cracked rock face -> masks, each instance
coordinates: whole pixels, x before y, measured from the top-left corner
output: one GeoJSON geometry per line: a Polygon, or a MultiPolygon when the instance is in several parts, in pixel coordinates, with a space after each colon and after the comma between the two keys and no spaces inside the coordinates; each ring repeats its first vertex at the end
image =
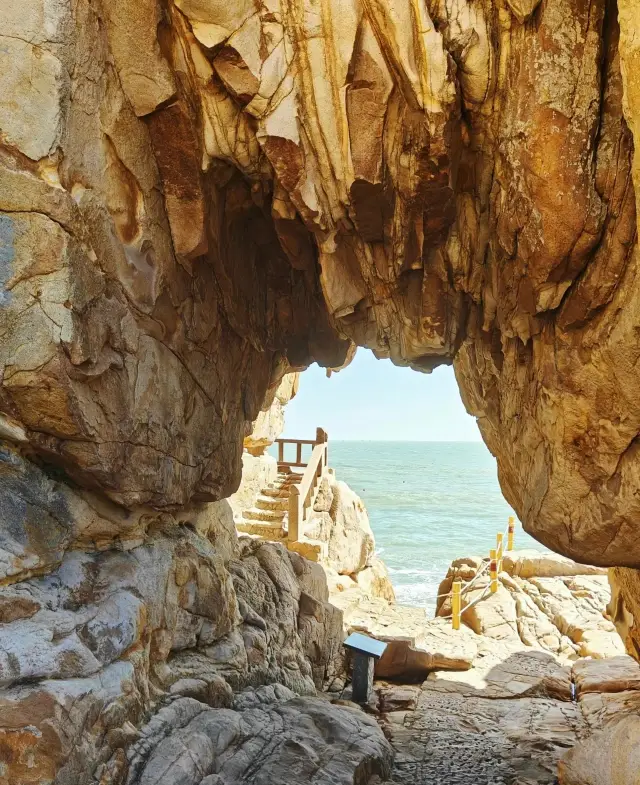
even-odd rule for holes
{"type": "Polygon", "coordinates": [[[358,343],[418,371],[453,362],[466,406],[478,418],[485,441],[497,456],[503,491],[534,536],[577,560],[632,567],[640,565],[637,541],[640,409],[637,391],[639,261],[634,186],[640,183],[632,147],[640,122],[638,19],[631,0],[488,0],[474,4],[461,0],[329,0],[113,2],[14,0],[3,6],[0,53],[0,433],[77,484],[125,506],[174,509],[227,496],[238,486],[243,438],[284,371],[314,362],[338,368],[358,343]]]}

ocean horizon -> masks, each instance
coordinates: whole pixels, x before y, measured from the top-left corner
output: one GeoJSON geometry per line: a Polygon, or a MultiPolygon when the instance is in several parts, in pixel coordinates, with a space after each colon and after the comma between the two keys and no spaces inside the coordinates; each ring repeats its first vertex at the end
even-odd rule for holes
{"type": "MultiPolygon", "coordinates": [[[[386,563],[399,603],[424,607],[433,615],[438,587],[452,560],[463,556],[486,555],[495,546],[496,534],[506,529],[509,516],[515,514],[504,498],[498,482],[496,461],[482,441],[439,441],[331,440],[329,444],[329,465],[335,469],[337,478],[347,483],[364,501],[376,541],[377,553],[386,563]]],[[[518,523],[515,547],[545,550],[543,546],[526,534],[518,523]]]]}

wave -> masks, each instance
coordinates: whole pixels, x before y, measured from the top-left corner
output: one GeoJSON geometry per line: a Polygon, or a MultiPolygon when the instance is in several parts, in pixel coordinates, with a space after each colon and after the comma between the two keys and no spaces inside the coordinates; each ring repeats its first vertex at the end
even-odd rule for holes
{"type": "Polygon", "coordinates": [[[436,569],[426,570],[415,568],[399,568],[387,567],[390,574],[394,575],[413,576],[420,577],[424,576],[433,580],[437,580],[437,573],[436,569]]]}

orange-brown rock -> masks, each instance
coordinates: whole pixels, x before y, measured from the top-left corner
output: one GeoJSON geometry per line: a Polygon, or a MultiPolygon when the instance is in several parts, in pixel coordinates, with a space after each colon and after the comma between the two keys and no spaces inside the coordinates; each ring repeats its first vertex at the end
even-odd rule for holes
{"type": "MultiPolygon", "coordinates": [[[[581,562],[618,568],[621,602],[614,614],[632,652],[638,643],[640,479],[640,326],[636,199],[640,170],[633,146],[640,133],[640,21],[634,0],[458,0],[236,0],[72,0],[5,0],[0,9],[0,439],[0,569],[5,627],[21,624],[21,636],[7,635],[0,660],[11,690],[37,690],[58,672],[120,695],[126,682],[140,716],[151,704],[147,662],[165,663],[171,646],[190,649],[206,625],[207,647],[235,673],[243,656],[252,668],[271,661],[278,636],[264,633],[285,613],[293,658],[263,672],[276,675],[302,663],[335,620],[298,623],[294,604],[278,611],[274,588],[238,610],[242,631],[216,638],[200,612],[177,614],[170,635],[144,614],[142,594],[88,601],[74,595],[71,609],[35,610],[25,584],[61,572],[72,587],[75,553],[92,560],[152,546],[158,537],[193,536],[197,562],[212,547],[228,552],[230,534],[206,505],[232,495],[240,480],[243,441],[284,374],[316,361],[327,368],[343,366],[357,344],[418,371],[453,362],[463,398],[497,460],[503,491],[530,532],[551,547],[581,562]],[[126,666],[143,675],[134,687],[125,673],[94,675],[114,665],[111,655],[141,656],[126,666]],[[90,627],[96,620],[123,633],[103,651],[90,627]]],[[[120,782],[126,779],[123,741],[107,772],[95,767],[101,717],[75,777],[120,782]]],[[[235,578],[250,587],[272,585],[275,555],[265,559],[235,578]]],[[[210,594],[212,576],[170,597],[171,607],[195,607],[210,594]]],[[[33,780],[50,780],[71,736],[55,745],[33,780]]],[[[15,779],[20,780],[28,737],[15,735],[15,779]]],[[[209,696],[210,687],[184,671],[185,691],[209,696]]],[[[51,703],[51,717],[75,698],[63,693],[51,703]]],[[[91,701],[77,703],[95,725],[91,701]]],[[[293,597],[289,568],[280,576],[293,597]]]]}
{"type": "Polygon", "coordinates": [[[126,507],[148,504],[169,509],[229,495],[239,483],[241,440],[284,370],[313,362],[339,367],[353,342],[422,371],[453,361],[463,397],[498,460],[502,487],[531,533],[572,558],[607,565],[640,566],[636,535],[640,400],[637,394],[637,267],[633,137],[638,125],[637,16],[629,2],[553,0],[476,5],[400,0],[391,6],[370,0],[253,4],[125,2],[45,6],[33,0],[3,9],[0,202],[2,245],[2,433],[20,427],[25,451],[126,507]]]}

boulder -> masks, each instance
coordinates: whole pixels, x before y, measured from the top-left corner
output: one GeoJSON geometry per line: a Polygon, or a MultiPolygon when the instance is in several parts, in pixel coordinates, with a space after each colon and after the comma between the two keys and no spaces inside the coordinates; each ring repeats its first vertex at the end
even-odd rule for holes
{"type": "MultiPolygon", "coordinates": [[[[190,698],[181,697],[159,712],[141,732],[141,740],[130,748],[129,782],[133,785],[159,785],[165,781],[180,785],[233,785],[265,783],[291,784],[305,782],[314,785],[349,785],[368,782],[373,776],[387,777],[390,768],[391,749],[375,721],[357,709],[332,705],[327,701],[276,694],[272,687],[270,692],[237,696],[234,709],[213,709],[190,698]]],[[[115,767],[113,758],[106,763],[106,772],[115,767]]]]}
{"type": "Polygon", "coordinates": [[[527,579],[532,577],[545,578],[585,575],[607,575],[606,569],[577,563],[559,554],[547,552],[542,553],[530,550],[505,552],[503,560],[503,570],[512,576],[527,579]]]}
{"type": "Polygon", "coordinates": [[[355,575],[356,582],[359,588],[368,596],[381,598],[391,603],[395,602],[395,592],[385,564],[378,556],[372,556],[370,566],[366,567],[355,575]]]}
{"type": "Polygon", "coordinates": [[[376,548],[366,509],[360,497],[344,482],[331,480],[332,502],[330,512],[324,514],[327,519],[321,529],[330,529],[319,536],[313,533],[314,520],[310,523],[311,528],[308,535],[314,539],[326,539],[328,543],[327,559],[330,565],[340,574],[350,575],[358,573],[370,565],[376,548]]]}
{"type": "Polygon", "coordinates": [[[465,670],[471,667],[477,652],[476,636],[464,625],[459,631],[452,631],[450,622],[442,619],[429,619],[424,609],[388,603],[384,600],[365,597],[358,591],[347,591],[331,596],[332,602],[344,611],[344,624],[347,632],[361,632],[386,642],[388,646],[382,657],[376,664],[375,677],[413,681],[426,677],[430,671],[446,669],[455,670],[465,670]]]}
{"type": "Polygon", "coordinates": [[[496,593],[488,593],[485,598],[475,604],[468,610],[464,609],[466,605],[474,602],[486,590],[486,580],[485,585],[481,585],[478,590],[473,590],[466,595],[463,605],[462,619],[476,634],[498,639],[514,639],[519,640],[517,611],[514,597],[504,586],[500,585],[496,593]]]}
{"type": "Polygon", "coordinates": [[[609,693],[640,689],[640,665],[629,656],[623,655],[604,659],[591,660],[585,659],[581,660],[573,665],[573,678],[579,695],[595,692],[600,693],[609,693]]]}
{"type": "Polygon", "coordinates": [[[626,718],[614,725],[594,734],[574,747],[566,753],[559,766],[559,785],[636,785],[640,768],[640,716],[626,718]]]}

